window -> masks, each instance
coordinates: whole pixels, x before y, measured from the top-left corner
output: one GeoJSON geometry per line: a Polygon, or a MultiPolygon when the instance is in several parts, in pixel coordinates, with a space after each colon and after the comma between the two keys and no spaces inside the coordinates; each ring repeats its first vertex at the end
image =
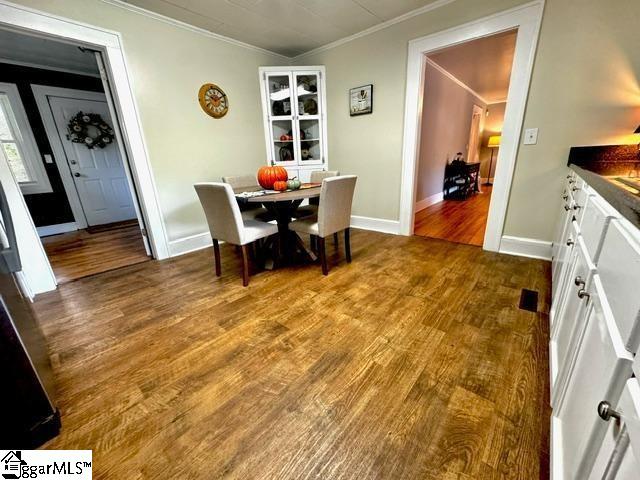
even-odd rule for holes
{"type": "Polygon", "coordinates": [[[25,194],[46,193],[52,191],[49,181],[30,127],[16,85],[0,83],[0,145],[8,162],[10,168],[24,195],[25,194]]]}

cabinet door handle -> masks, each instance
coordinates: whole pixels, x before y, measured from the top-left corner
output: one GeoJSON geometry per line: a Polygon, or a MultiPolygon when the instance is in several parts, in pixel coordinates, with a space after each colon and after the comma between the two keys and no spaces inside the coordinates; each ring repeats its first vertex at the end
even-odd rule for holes
{"type": "Polygon", "coordinates": [[[581,288],[577,293],[578,297],[581,299],[587,298],[588,300],[590,297],[590,295],[585,289],[581,288]]]}
{"type": "Polygon", "coordinates": [[[573,206],[573,209],[577,211],[578,210],[583,207],[580,207],[582,206],[576,204],[576,205],[573,206]]]}
{"type": "Polygon", "coordinates": [[[576,243],[570,238],[569,238],[566,243],[567,246],[572,246],[576,243]]]}
{"type": "Polygon", "coordinates": [[[581,276],[577,276],[574,281],[575,285],[580,287],[584,287],[585,283],[585,282],[581,276]]]}
{"type": "Polygon", "coordinates": [[[599,403],[597,408],[598,414],[603,421],[608,421],[612,418],[616,418],[619,422],[621,419],[620,413],[611,408],[610,402],[604,400],[599,403]]]}
{"type": "Polygon", "coordinates": [[[565,211],[569,211],[570,209],[570,207],[568,205],[564,205],[564,207],[565,211]]]}
{"type": "Polygon", "coordinates": [[[563,200],[567,200],[569,198],[568,195],[569,194],[563,194],[562,197],[563,200]]]}

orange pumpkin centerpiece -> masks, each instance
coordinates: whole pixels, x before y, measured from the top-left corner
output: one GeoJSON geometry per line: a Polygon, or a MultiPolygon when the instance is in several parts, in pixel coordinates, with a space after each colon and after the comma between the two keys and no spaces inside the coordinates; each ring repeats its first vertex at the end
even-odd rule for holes
{"type": "Polygon", "coordinates": [[[287,181],[281,180],[277,180],[279,181],[274,182],[273,186],[273,190],[280,191],[284,191],[288,189],[287,181]]]}
{"type": "Polygon", "coordinates": [[[286,182],[288,178],[288,173],[286,169],[280,166],[264,166],[259,169],[257,175],[258,181],[261,186],[265,189],[272,190],[274,189],[274,183],[280,181],[286,182]]]}

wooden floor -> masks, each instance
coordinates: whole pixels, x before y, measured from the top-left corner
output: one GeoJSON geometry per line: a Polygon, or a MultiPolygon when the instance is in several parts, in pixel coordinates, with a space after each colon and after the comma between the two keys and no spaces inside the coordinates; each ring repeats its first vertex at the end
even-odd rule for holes
{"type": "Polygon", "coordinates": [[[476,194],[465,200],[445,200],[420,211],[415,214],[414,234],[426,237],[443,239],[453,242],[479,246],[483,245],[492,187],[482,186],[483,192],[476,194]]]}
{"type": "Polygon", "coordinates": [[[476,247],[417,237],[404,237],[355,230],[352,237],[353,263],[348,264],[330,247],[332,268],[326,278],[315,264],[256,274],[247,288],[241,287],[240,260],[232,247],[222,245],[222,278],[214,276],[212,248],[164,261],[153,261],[82,279],[39,297],[34,305],[52,349],[63,427],[62,434],[46,446],[58,449],[93,449],[94,478],[283,479],[548,479],[549,429],[547,341],[550,265],[546,262],[488,253],[476,247]],[[517,309],[522,287],[540,292],[539,314],[517,309]]]}
{"type": "Polygon", "coordinates": [[[146,253],[139,227],[136,223],[132,225],[120,226],[113,229],[99,229],[94,233],[89,233],[86,229],[42,238],[42,241],[58,283],[65,283],[73,280],[150,260],[146,253]]]}

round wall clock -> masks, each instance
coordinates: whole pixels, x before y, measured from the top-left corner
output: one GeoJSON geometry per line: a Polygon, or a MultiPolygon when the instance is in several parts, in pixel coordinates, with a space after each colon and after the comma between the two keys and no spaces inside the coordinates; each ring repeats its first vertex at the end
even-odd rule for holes
{"type": "Polygon", "coordinates": [[[221,118],[228,112],[229,104],[228,98],[225,92],[221,88],[216,85],[211,83],[208,83],[201,86],[198,95],[200,106],[207,114],[215,118],[221,118]]]}

